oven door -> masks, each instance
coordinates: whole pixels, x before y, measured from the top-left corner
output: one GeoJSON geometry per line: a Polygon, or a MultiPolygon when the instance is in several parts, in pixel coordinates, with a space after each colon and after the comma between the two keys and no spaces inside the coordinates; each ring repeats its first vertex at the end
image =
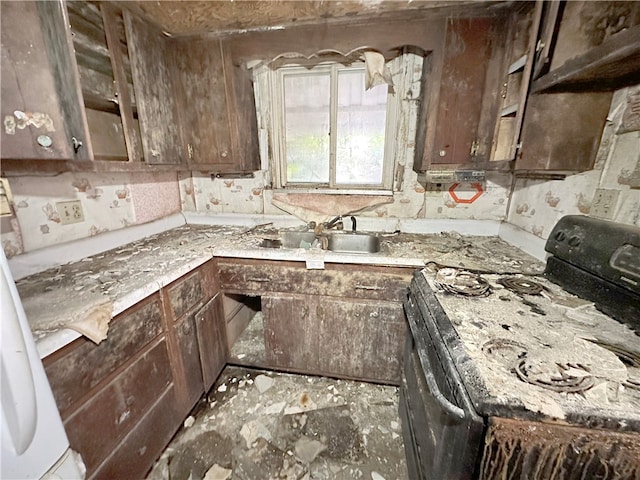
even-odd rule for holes
{"type": "Polygon", "coordinates": [[[412,333],[407,339],[401,390],[400,411],[410,478],[421,479],[458,480],[476,478],[485,426],[482,418],[475,411],[439,333],[426,327],[422,312],[413,296],[409,295],[404,304],[412,333]]]}

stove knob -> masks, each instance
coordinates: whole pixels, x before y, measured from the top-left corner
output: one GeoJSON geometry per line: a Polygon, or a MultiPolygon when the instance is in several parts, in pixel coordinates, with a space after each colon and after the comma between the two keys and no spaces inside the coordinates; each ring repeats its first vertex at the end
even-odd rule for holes
{"type": "Polygon", "coordinates": [[[581,244],[581,240],[580,237],[576,236],[572,236],[569,240],[568,242],[570,246],[575,247],[579,246],[581,244]]]}
{"type": "Polygon", "coordinates": [[[555,236],[555,238],[556,240],[561,242],[565,240],[566,236],[564,232],[562,231],[558,231],[555,236]]]}

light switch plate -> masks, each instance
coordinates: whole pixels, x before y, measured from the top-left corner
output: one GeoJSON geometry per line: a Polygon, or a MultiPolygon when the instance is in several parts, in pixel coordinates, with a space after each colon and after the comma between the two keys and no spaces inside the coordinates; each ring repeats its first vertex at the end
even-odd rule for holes
{"type": "Polygon", "coordinates": [[[590,215],[596,217],[604,219],[613,219],[620,192],[619,190],[605,189],[596,189],[596,191],[592,203],[590,211],[590,215]]]}
{"type": "Polygon", "coordinates": [[[57,202],[56,206],[60,219],[62,225],[84,222],[84,215],[81,202],[80,200],[73,200],[75,201],[57,202]]]}

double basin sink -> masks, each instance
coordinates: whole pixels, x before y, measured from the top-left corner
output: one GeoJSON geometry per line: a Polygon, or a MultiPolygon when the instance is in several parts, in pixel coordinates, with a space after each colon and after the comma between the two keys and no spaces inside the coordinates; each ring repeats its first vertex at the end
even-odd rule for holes
{"type": "MultiPolygon", "coordinates": [[[[376,253],[380,251],[380,240],[378,236],[370,234],[347,232],[333,233],[324,236],[327,238],[326,244],[326,249],[330,251],[342,253],[376,253]]],[[[309,248],[318,238],[322,243],[322,237],[316,237],[314,232],[287,231],[281,233],[281,246],[284,248],[309,248]]]]}

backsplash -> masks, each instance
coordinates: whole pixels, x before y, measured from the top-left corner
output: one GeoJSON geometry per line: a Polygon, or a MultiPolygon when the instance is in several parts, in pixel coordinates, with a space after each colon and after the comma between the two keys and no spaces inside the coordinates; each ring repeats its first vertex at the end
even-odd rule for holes
{"type": "Polygon", "coordinates": [[[640,226],[640,189],[629,189],[628,178],[640,160],[640,131],[628,131],[624,133],[618,133],[624,116],[628,97],[640,91],[640,85],[634,87],[617,91],[613,97],[608,119],[602,137],[594,169],[583,173],[569,176],[563,180],[545,180],[517,179],[512,197],[507,221],[539,237],[546,239],[557,221],[564,215],[574,214],[593,215],[592,206],[597,189],[606,189],[620,192],[611,220],[622,223],[640,226]]]}
{"type": "Polygon", "coordinates": [[[8,258],[18,254],[131,226],[152,221],[180,211],[180,199],[176,173],[163,173],[116,173],[112,174],[84,173],[67,173],[52,177],[11,177],[9,181],[14,199],[15,216],[10,219],[2,219],[2,245],[8,258]],[[57,202],[80,200],[85,221],[66,225],[61,223],[57,202]]]}

